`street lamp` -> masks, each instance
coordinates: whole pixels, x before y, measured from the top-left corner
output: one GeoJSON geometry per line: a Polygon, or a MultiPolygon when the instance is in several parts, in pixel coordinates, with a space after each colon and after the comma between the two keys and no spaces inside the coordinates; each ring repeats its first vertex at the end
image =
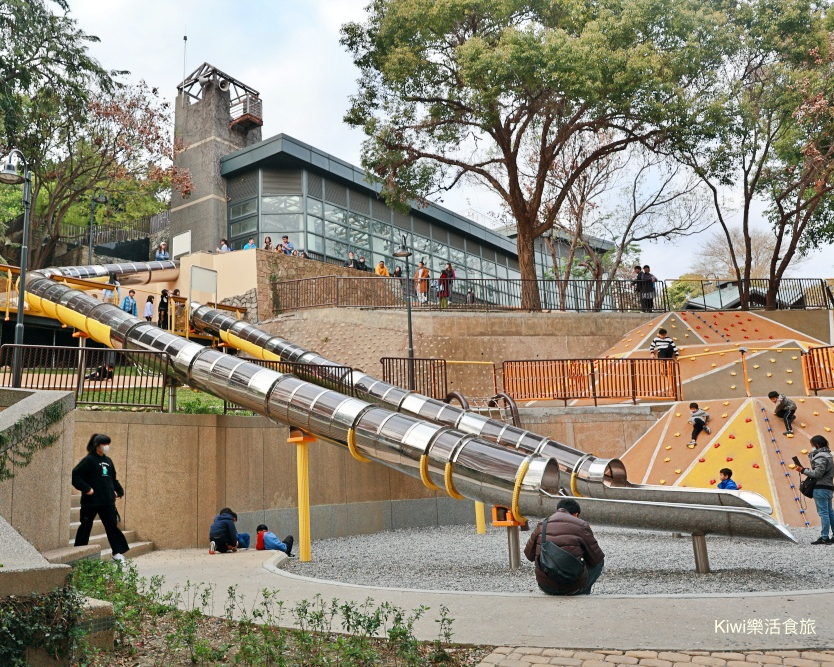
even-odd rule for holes
{"type": "Polygon", "coordinates": [[[96,189],[94,194],[91,199],[90,214],[89,236],[88,239],[88,264],[92,265],[93,247],[93,233],[95,209],[97,204],[105,204],[108,202],[108,198],[103,194],[101,189],[96,189]]]}
{"type": "Polygon", "coordinates": [[[410,277],[409,259],[412,255],[406,243],[406,237],[403,233],[401,246],[392,254],[398,258],[404,258],[406,266],[405,288],[407,312],[408,346],[408,378],[409,390],[415,391],[414,363],[413,332],[412,325],[412,313],[410,287],[409,283],[410,277]]]}
{"type": "MultiPolygon", "coordinates": [[[[14,185],[23,183],[23,194],[22,198],[24,210],[23,233],[21,247],[18,305],[14,339],[15,345],[23,345],[26,275],[28,256],[28,245],[31,199],[31,177],[28,162],[22,152],[17,149],[12,149],[8,156],[7,161],[0,170],[0,183],[14,185]],[[21,177],[12,161],[15,155],[24,164],[24,172],[21,177]]],[[[20,388],[22,370],[19,357],[19,348],[15,348],[15,353],[13,367],[13,387],[20,388]]]]}

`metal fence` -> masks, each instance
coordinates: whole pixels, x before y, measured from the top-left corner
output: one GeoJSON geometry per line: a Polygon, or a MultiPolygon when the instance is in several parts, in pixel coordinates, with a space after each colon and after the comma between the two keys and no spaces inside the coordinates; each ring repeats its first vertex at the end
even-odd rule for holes
{"type": "MultiPolygon", "coordinates": [[[[353,368],[339,365],[317,365],[294,362],[247,359],[251,363],[282,373],[293,374],[301,379],[326,388],[331,389],[348,396],[356,396],[353,384],[353,368]]],[[[232,402],[224,401],[224,413],[244,411],[249,410],[232,402]]]]}
{"type": "MultiPolygon", "coordinates": [[[[169,211],[164,211],[153,216],[124,222],[119,224],[97,224],[93,226],[92,235],[93,245],[100,245],[108,243],[124,242],[146,238],[170,225],[169,211]]],[[[64,242],[84,245],[88,245],[91,234],[89,226],[74,225],[67,223],[62,223],[59,229],[59,239],[64,242]]]]}
{"type": "Polygon", "coordinates": [[[167,398],[166,381],[168,366],[168,356],[157,352],[79,347],[63,347],[24,345],[3,345],[0,349],[0,386],[11,387],[15,385],[15,375],[19,376],[19,388],[29,389],[74,391],[77,405],[88,406],[147,408],[165,411],[167,398]]]}
{"type": "Polygon", "coordinates": [[[274,282],[274,289],[279,309],[285,311],[329,307],[403,308],[409,296],[415,307],[425,309],[440,309],[445,308],[490,311],[529,310],[522,307],[522,292],[534,282],[538,290],[540,305],[536,310],[593,311],[628,311],[665,312],[668,307],[665,283],[656,283],[652,292],[637,292],[633,281],[543,280],[527,281],[516,279],[473,279],[457,278],[452,281],[447,303],[441,302],[438,281],[427,280],[420,284],[411,279],[373,276],[363,277],[325,276],[305,279],[274,282]]]}
{"type": "Polygon", "coordinates": [[[815,396],[819,391],[834,390],[834,346],[823,347],[811,348],[802,355],[802,369],[806,393],[814,392],[815,396]]]}
{"type": "Polygon", "coordinates": [[[802,278],[784,278],[779,281],[755,278],[746,283],[733,279],[717,279],[711,280],[666,280],[670,307],[674,310],[747,310],[770,309],[774,310],[791,309],[831,309],[834,305],[834,296],[830,287],[824,279],[802,278]],[[746,285],[748,289],[740,289],[739,285],[746,285]]]}
{"type": "Polygon", "coordinates": [[[443,401],[448,396],[447,364],[444,359],[424,358],[396,358],[386,357],[380,359],[383,373],[383,381],[387,382],[405,389],[411,389],[423,395],[443,401]]]}
{"type": "Polygon", "coordinates": [[[630,399],[636,403],[637,399],[681,400],[682,391],[678,361],[659,359],[556,359],[552,360],[507,361],[503,363],[503,390],[516,401],[525,400],[554,400],[593,399],[596,406],[598,399],[630,399]]]}

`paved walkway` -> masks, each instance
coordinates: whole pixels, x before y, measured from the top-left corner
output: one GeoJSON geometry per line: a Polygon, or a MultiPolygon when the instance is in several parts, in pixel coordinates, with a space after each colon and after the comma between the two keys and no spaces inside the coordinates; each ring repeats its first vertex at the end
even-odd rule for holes
{"type": "Polygon", "coordinates": [[[289,609],[300,600],[310,600],[316,595],[344,600],[388,602],[410,610],[424,604],[431,609],[415,628],[419,639],[436,639],[439,606],[446,605],[453,620],[454,642],[518,647],[500,649],[488,658],[489,663],[516,667],[533,663],[591,665],[602,663],[670,665],[675,662],[653,652],[670,651],[688,655],[690,659],[676,658],[677,662],[719,665],[739,660],[762,664],[811,665],[827,663],[834,667],[834,653],[814,654],[816,662],[794,662],[806,659],[802,651],[834,649],[834,590],[782,594],[646,596],[598,596],[567,598],[522,594],[468,593],[371,588],[310,579],[286,573],[278,567],[283,556],[250,550],[232,554],[209,555],[205,549],[156,551],[133,560],[142,576],[164,575],[167,588],[190,581],[216,584],[215,609],[221,614],[226,588],[235,585],[250,607],[264,589],[277,590],[289,609]],[[726,658],[704,652],[738,652],[726,658]],[[781,651],[768,654],[766,660],[751,651],[781,651]],[[703,662],[708,656],[716,662],[703,662]]]}

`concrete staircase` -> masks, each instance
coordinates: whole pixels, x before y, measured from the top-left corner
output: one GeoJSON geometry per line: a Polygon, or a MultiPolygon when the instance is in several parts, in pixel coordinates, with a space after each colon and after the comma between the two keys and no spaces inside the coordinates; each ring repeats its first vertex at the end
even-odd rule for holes
{"type": "MultiPolygon", "coordinates": [[[[93,546],[97,545],[101,547],[100,556],[101,560],[109,560],[112,554],[101,519],[95,519],[90,536],[89,544],[93,546]]],[[[130,549],[125,555],[128,559],[153,551],[153,542],[139,540],[135,530],[122,530],[128,542],[130,549]]],[[[72,494],[71,499],[71,504],[69,534],[69,546],[73,545],[75,536],[80,524],[80,512],[81,494],[72,494]]]]}

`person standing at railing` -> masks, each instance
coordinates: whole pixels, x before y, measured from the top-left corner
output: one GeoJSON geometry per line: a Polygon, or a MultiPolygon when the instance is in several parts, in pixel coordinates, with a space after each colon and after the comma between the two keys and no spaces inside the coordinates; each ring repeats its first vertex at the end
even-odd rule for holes
{"type": "Polygon", "coordinates": [[[155,259],[158,261],[166,261],[170,259],[170,256],[167,250],[167,244],[164,242],[160,243],[156,252],[155,259]]]}
{"type": "Polygon", "coordinates": [[[451,280],[447,271],[448,270],[444,268],[441,272],[438,278],[438,288],[437,293],[441,309],[444,309],[448,307],[448,302],[451,291],[451,280]]]}
{"type": "Polygon", "coordinates": [[[228,244],[228,241],[225,239],[221,239],[220,244],[216,249],[216,253],[225,253],[233,251],[228,244]]]}
{"type": "Polygon", "coordinates": [[[121,306],[121,310],[130,314],[137,317],[137,305],[135,297],[135,290],[129,290],[128,294],[122,301],[121,306]]]}
{"type": "Polygon", "coordinates": [[[102,299],[104,302],[114,304],[121,299],[120,290],[120,284],[115,275],[111,275],[108,281],[107,286],[102,293],[102,299]]]}
{"type": "Polygon", "coordinates": [[[383,277],[390,277],[390,274],[383,260],[380,260],[378,264],[375,269],[375,275],[383,277]]]}
{"type": "Polygon", "coordinates": [[[150,294],[147,298],[144,310],[143,316],[147,322],[152,322],[154,313],[154,296],[150,294]]]}
{"type": "Polygon", "coordinates": [[[257,249],[257,246],[255,242],[254,238],[250,238],[247,243],[243,246],[243,250],[253,249],[257,249]]]}
{"type": "Polygon", "coordinates": [[[294,245],[290,241],[288,235],[284,235],[282,238],[282,242],[279,244],[277,249],[284,253],[286,255],[292,255],[294,250],[294,245]]]}
{"type": "Polygon", "coordinates": [[[639,276],[638,290],[640,294],[641,308],[642,312],[652,312],[654,309],[655,285],[657,278],[651,273],[649,265],[643,265],[643,271],[639,276]]]}
{"type": "Polygon", "coordinates": [[[273,251],[271,237],[267,236],[264,241],[264,245],[263,249],[267,251],[273,251]]]}
{"type": "Polygon", "coordinates": [[[428,300],[429,283],[430,275],[429,271],[425,266],[425,261],[420,261],[414,276],[415,289],[419,303],[426,304],[428,300]]]}

